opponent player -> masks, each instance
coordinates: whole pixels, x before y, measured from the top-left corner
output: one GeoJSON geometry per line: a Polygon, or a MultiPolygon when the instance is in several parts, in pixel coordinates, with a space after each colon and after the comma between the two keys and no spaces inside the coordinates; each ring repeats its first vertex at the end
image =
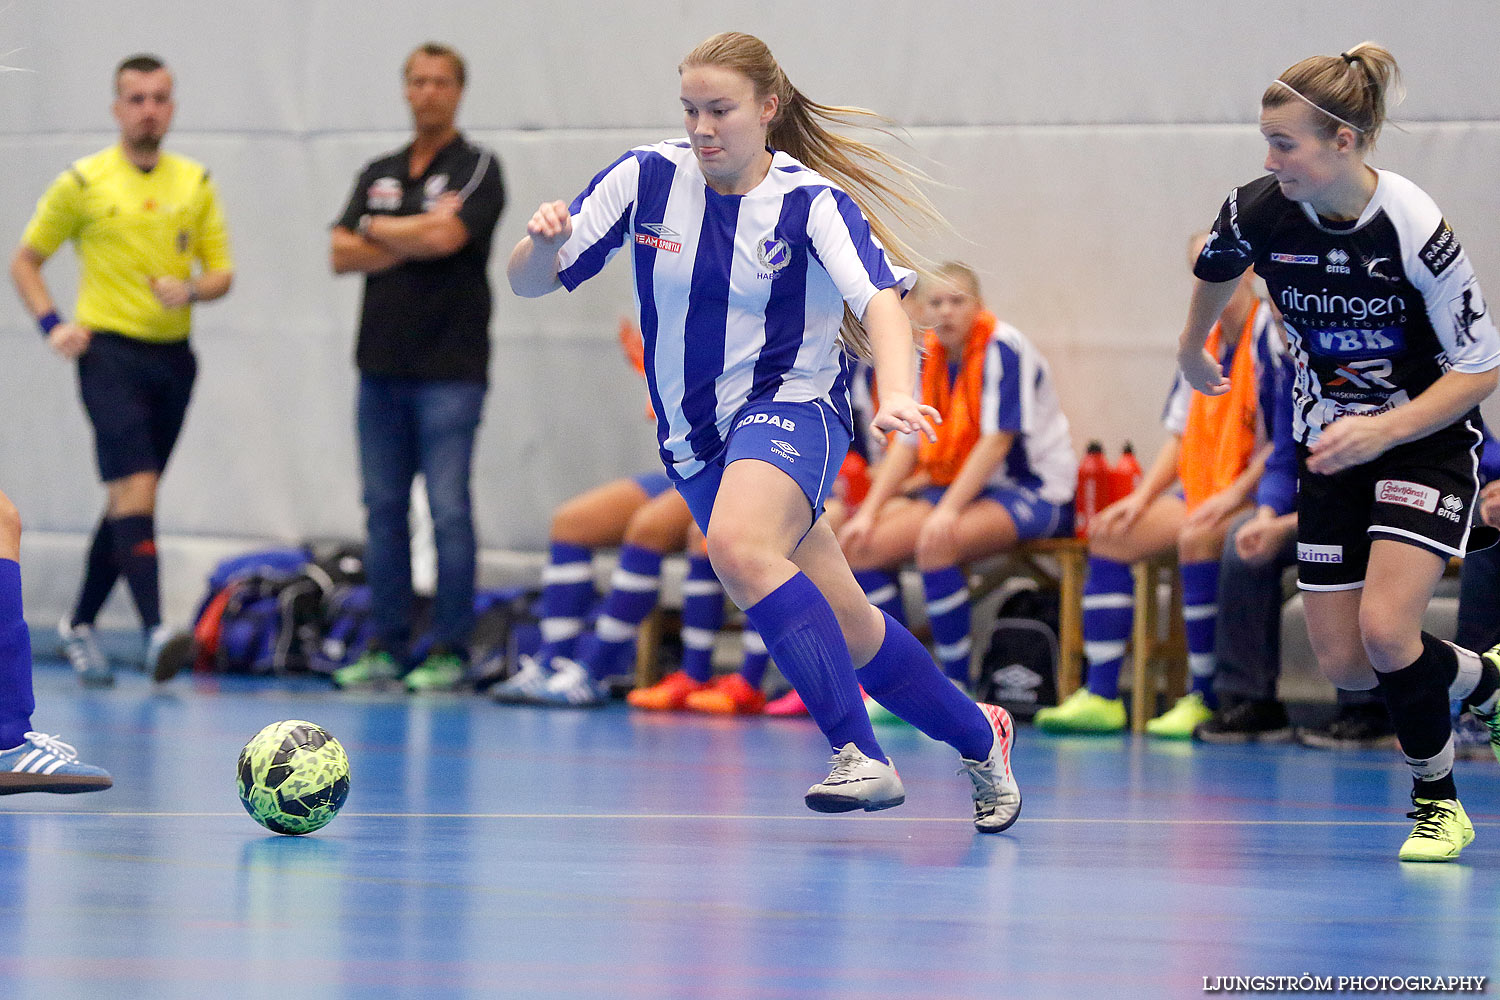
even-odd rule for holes
{"type": "Polygon", "coordinates": [[[1467,257],[1433,200],[1404,177],[1366,165],[1399,73],[1393,56],[1381,46],[1365,42],[1338,56],[1313,56],[1290,67],[1263,92],[1260,124],[1269,146],[1265,176],[1231,192],[1195,268],[1197,277],[1179,352],[1179,367],[1195,389],[1217,396],[1232,388],[1204,341],[1246,266],[1256,266],[1282,312],[1295,365],[1293,432],[1300,444],[1298,559],[1310,638],[1323,672],[1339,687],[1380,690],[1413,777],[1414,829],[1398,854],[1404,861],[1450,861],[1473,839],[1473,828],[1456,795],[1448,699],[1461,699],[1488,724],[1500,754],[1496,701],[1500,691],[1500,650],[1479,656],[1421,632],[1421,618],[1449,557],[1462,555],[1487,528],[1473,526],[1480,433],[1477,406],[1496,386],[1500,341],[1467,257]]]}
{"type": "Polygon", "coordinates": [[[873,358],[882,390],[878,428],[931,434],[932,409],[913,400],[913,337],[896,288],[907,271],[892,269],[886,246],[901,256],[902,245],[839,185],[891,208],[925,206],[903,168],[864,143],[831,132],[825,123],[867,119],[869,113],[809,101],[789,82],[763,43],[749,35],[725,32],[698,45],[680,65],[681,97],[688,137],[634,148],[596,176],[572,204],[541,204],[508,263],[512,288],[526,297],[578,286],[625,246],[629,246],[661,454],[706,537],[711,561],[728,594],[753,623],[836,751],[828,778],[808,790],[806,803],[818,811],[889,808],[905,800],[901,779],[876,741],[858,686],[924,731],[957,747],[974,788],[976,827],[997,832],[1014,822],[1022,801],[1009,764],[1012,724],[1002,709],[981,709],[946,681],[913,635],[868,604],[820,513],[850,439],[845,343],[873,358]]]}

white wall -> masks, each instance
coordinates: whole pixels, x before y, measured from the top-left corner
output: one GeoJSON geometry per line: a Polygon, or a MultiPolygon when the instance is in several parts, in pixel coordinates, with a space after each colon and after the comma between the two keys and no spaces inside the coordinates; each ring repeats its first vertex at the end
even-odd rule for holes
{"type": "MultiPolygon", "coordinates": [[[[1157,416],[1189,284],[1182,248],[1188,232],[1208,225],[1229,187],[1257,176],[1263,151],[1253,121],[1262,87],[1295,59],[1374,38],[1394,48],[1411,90],[1375,160],[1413,177],[1436,197],[1490,286],[1500,280],[1500,84],[1492,70],[1500,23],[1489,0],[1348,4],[1271,0],[1253,6],[1171,2],[1066,5],[830,0],[662,4],[269,0],[208,6],[158,0],[17,0],[0,12],[5,62],[25,70],[0,77],[1,236],[17,239],[39,192],[72,159],[113,142],[109,74],[120,57],[144,49],[162,54],[177,71],[179,114],[169,145],[210,164],[225,199],[239,270],[230,298],[198,310],[195,339],[203,370],[187,428],[164,487],[161,514],[170,608],[192,600],[207,556],[252,539],[361,534],[352,426],[352,341],[359,282],[328,274],[325,233],[363,160],[406,139],[397,68],[411,46],[429,38],[453,42],[470,58],[471,78],[460,125],[501,154],[512,200],[496,236],[493,386],[480,439],[476,494],[482,543],[489,548],[539,548],[552,506],[578,489],[655,464],[641,386],[617,358],[614,320],[631,305],[623,261],[579,293],[521,302],[503,290],[502,263],[539,199],[572,197],[592,173],[630,145],[677,133],[675,63],[698,39],[730,26],[762,35],[799,86],[817,100],[877,107],[907,127],[917,160],[946,185],[935,196],[963,236],[930,251],[969,260],[980,270],[992,308],[1032,336],[1052,359],[1078,439],[1134,440],[1149,454],[1158,442],[1157,416]]],[[[0,480],[26,518],[28,600],[36,617],[61,613],[102,499],[70,368],[45,351],[26,313],[14,303],[0,312],[6,351],[0,406],[0,480]]],[[[64,249],[46,270],[62,301],[71,302],[71,253],[64,249]]]]}

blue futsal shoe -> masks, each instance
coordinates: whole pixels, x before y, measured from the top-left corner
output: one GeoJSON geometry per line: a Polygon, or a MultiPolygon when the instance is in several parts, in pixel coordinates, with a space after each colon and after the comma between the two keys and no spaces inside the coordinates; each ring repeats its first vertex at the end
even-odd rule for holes
{"type": "Polygon", "coordinates": [[[0,795],[30,792],[75,793],[103,790],[112,786],[112,779],[108,771],[80,762],[76,750],[56,737],[36,732],[27,732],[23,743],[16,748],[0,751],[0,795]]]}

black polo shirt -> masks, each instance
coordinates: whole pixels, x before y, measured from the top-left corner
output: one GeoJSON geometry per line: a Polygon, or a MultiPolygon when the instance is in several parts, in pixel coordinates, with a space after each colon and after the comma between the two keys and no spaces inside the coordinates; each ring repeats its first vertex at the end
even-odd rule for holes
{"type": "Polygon", "coordinates": [[[408,177],[410,145],[366,165],[337,224],[354,232],[362,215],[411,215],[423,213],[443,192],[457,191],[465,198],[458,215],[468,231],[468,241],[455,253],[438,259],[405,262],[385,272],[367,275],[356,350],[356,362],[361,374],[486,382],[489,349],[488,328],[493,303],[486,270],[495,230],[506,199],[499,158],[489,149],[471,144],[461,134],[439,151],[421,177],[408,177]]]}

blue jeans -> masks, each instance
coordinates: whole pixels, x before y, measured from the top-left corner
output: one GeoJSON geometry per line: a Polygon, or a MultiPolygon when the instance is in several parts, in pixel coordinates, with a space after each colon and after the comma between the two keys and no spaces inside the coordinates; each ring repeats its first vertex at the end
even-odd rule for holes
{"type": "Polygon", "coordinates": [[[1456,644],[1477,652],[1484,652],[1500,641],[1500,545],[1467,555],[1462,566],[1457,627],[1456,644]]]}
{"type": "Polygon", "coordinates": [[[486,389],[484,383],[455,380],[429,380],[361,375],[357,408],[357,425],[367,522],[366,574],[372,591],[372,613],[377,637],[386,649],[399,657],[410,640],[413,603],[409,524],[410,492],[416,473],[423,474],[433,520],[437,561],[437,588],[433,616],[433,640],[463,652],[472,629],[476,565],[476,538],[473,524],[470,484],[473,451],[486,389]]]}

